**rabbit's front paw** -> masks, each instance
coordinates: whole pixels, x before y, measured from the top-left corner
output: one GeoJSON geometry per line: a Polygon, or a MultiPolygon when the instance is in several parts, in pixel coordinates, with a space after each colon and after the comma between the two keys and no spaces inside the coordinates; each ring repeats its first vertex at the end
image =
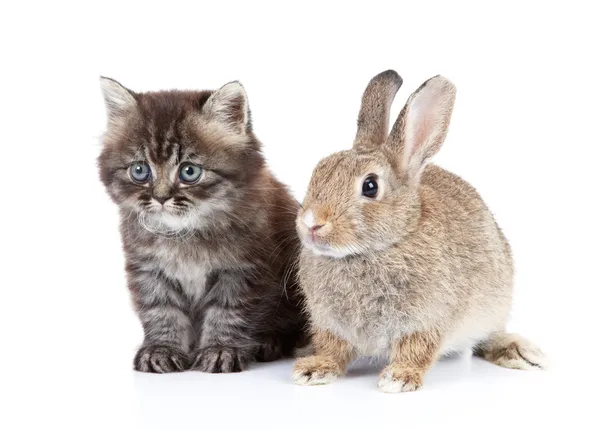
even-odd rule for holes
{"type": "Polygon", "coordinates": [[[342,374],[341,368],[335,361],[328,357],[315,355],[315,356],[304,357],[297,360],[293,372],[293,382],[299,385],[323,385],[334,381],[339,376],[342,374]]]}
{"type": "Polygon", "coordinates": [[[423,372],[421,371],[403,369],[393,366],[388,366],[383,371],[380,376],[378,383],[378,388],[382,391],[388,393],[408,392],[415,391],[421,387],[423,379],[423,372]]]}

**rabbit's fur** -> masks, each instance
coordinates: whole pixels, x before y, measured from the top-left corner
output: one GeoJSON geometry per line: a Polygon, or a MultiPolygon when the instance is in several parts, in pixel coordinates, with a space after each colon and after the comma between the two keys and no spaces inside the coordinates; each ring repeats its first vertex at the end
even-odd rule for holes
{"type": "Polygon", "coordinates": [[[458,176],[427,162],[440,148],[446,135],[455,98],[455,86],[445,78],[437,76],[424,83],[409,99],[388,137],[387,132],[390,105],[403,80],[393,71],[386,71],[373,78],[364,93],[358,121],[357,135],[352,149],[336,153],[320,161],[312,176],[307,194],[297,220],[297,228],[304,246],[300,257],[299,276],[312,326],[315,355],[299,359],[294,370],[294,382],[311,385],[325,383],[344,373],[348,364],[357,356],[388,356],[391,362],[380,377],[379,386],[384,392],[413,391],[421,385],[424,374],[440,355],[472,349],[478,354],[500,365],[522,369],[542,366],[544,357],[536,347],[524,339],[504,332],[512,300],[513,264],[509,244],[476,190],[458,176]],[[380,188],[375,199],[362,196],[362,186],[366,177],[375,177],[380,188]]]}

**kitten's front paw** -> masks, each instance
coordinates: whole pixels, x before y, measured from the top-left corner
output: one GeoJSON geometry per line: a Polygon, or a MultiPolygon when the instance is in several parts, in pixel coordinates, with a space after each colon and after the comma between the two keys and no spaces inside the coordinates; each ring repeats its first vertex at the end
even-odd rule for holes
{"type": "Polygon", "coordinates": [[[246,369],[250,360],[248,354],[242,350],[238,348],[218,346],[208,347],[196,351],[192,364],[191,370],[213,373],[223,373],[240,372],[246,369]]]}
{"type": "Polygon", "coordinates": [[[293,382],[299,385],[323,385],[332,382],[343,373],[339,365],[331,359],[327,357],[314,355],[316,356],[303,357],[297,360],[292,374],[293,382]]]}
{"type": "Polygon", "coordinates": [[[382,391],[388,393],[408,392],[415,391],[421,387],[423,380],[423,372],[419,371],[411,371],[400,369],[396,367],[388,366],[383,371],[380,376],[378,383],[378,388],[382,391]]]}
{"type": "Polygon", "coordinates": [[[158,373],[165,373],[180,372],[187,369],[189,358],[185,352],[179,349],[169,345],[147,345],[141,347],[134,358],[134,369],[141,372],[158,373]]]}

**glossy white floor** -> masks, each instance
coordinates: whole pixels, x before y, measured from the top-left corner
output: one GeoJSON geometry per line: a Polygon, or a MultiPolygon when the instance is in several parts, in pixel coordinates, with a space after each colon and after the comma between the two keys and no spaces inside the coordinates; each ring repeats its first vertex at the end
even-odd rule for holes
{"type": "MultiPolygon", "coordinates": [[[[96,346],[90,339],[68,344],[59,340],[55,349],[39,348],[34,356],[23,357],[28,371],[7,371],[3,380],[4,403],[8,406],[0,416],[0,429],[140,429],[147,430],[206,428],[231,429],[366,429],[381,428],[512,429],[561,427],[579,429],[597,428],[597,373],[586,356],[582,349],[569,350],[572,346],[568,342],[551,352],[554,363],[549,371],[521,371],[504,369],[468,355],[444,359],[430,371],[421,390],[414,393],[386,394],[377,391],[376,382],[380,365],[363,361],[355,363],[346,376],[327,386],[307,387],[293,385],[291,381],[292,360],[253,365],[248,371],[236,374],[207,374],[196,372],[162,375],[138,373],[130,370],[133,352],[125,344],[136,324],[131,318],[123,329],[123,338],[115,336],[110,349],[101,346],[112,343],[107,336],[101,336],[96,346]]],[[[113,321],[108,322],[109,330],[114,332],[113,321]]]]}
{"type": "Polygon", "coordinates": [[[419,428],[432,426],[473,428],[478,427],[507,428],[523,428],[527,425],[537,427],[543,424],[572,423],[582,418],[563,413],[569,401],[568,385],[559,382],[555,373],[534,371],[530,372],[513,371],[497,367],[482,360],[467,355],[442,360],[428,375],[424,386],[420,392],[393,395],[380,393],[375,389],[379,365],[362,361],[356,362],[345,377],[328,386],[308,387],[294,386],[290,381],[291,361],[253,366],[247,373],[228,375],[211,375],[192,372],[166,376],[135,373],[132,380],[136,419],[144,428],[157,429],[209,425],[221,428],[274,428],[284,425],[288,428],[325,428],[330,429],[392,427],[405,428],[409,425],[419,428]]]}

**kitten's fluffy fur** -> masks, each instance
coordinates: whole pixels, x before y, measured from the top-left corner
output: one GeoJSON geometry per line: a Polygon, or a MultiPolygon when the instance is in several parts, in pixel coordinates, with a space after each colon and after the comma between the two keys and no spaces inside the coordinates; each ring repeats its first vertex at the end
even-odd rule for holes
{"type": "Polygon", "coordinates": [[[290,350],[300,337],[304,323],[298,311],[299,298],[295,283],[295,263],[299,245],[293,225],[298,204],[266,168],[259,143],[252,131],[246,93],[239,83],[233,82],[216,91],[183,92],[177,91],[134,93],[113,80],[101,78],[109,120],[99,164],[101,178],[112,199],[119,205],[128,284],[145,333],[144,341],[134,360],[135,370],[163,373],[191,369],[210,372],[242,371],[252,360],[273,360],[290,350]],[[179,165],[189,161],[202,167],[203,173],[197,184],[185,185],[178,179],[179,165]],[[137,185],[131,178],[130,165],[141,161],[149,164],[151,174],[147,183],[137,185]]]}

